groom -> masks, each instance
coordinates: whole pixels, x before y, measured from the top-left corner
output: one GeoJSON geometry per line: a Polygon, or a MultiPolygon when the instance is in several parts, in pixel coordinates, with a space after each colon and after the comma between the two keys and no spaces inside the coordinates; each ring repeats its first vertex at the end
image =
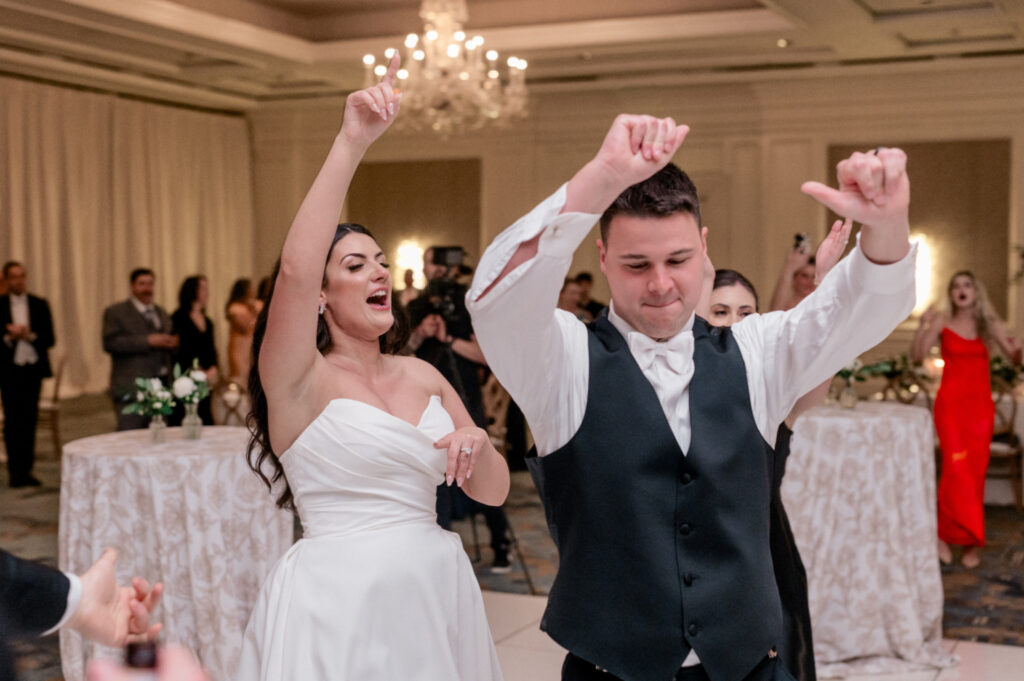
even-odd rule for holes
{"type": "Polygon", "coordinates": [[[714,329],[692,314],[701,292],[706,246],[696,189],[686,174],[668,163],[689,130],[669,119],[623,115],[615,120],[596,156],[563,187],[495,239],[482,258],[467,301],[480,345],[495,374],[522,408],[534,434],[539,456],[530,460],[561,560],[541,627],[569,651],[561,678],[642,681],[696,680],[731,681],[789,678],[775,651],[782,629],[781,609],[770,558],[768,514],[774,440],[777,428],[797,399],[884,337],[911,311],[914,295],[914,255],[908,240],[909,185],[903,152],[893,148],[855,155],[838,165],[840,191],[810,182],[802,190],[840,214],[863,224],[858,246],[793,310],[748,317],[731,329],[714,329]],[[588,326],[554,305],[576,248],[600,218],[599,260],[612,292],[609,313],[588,326]]]}

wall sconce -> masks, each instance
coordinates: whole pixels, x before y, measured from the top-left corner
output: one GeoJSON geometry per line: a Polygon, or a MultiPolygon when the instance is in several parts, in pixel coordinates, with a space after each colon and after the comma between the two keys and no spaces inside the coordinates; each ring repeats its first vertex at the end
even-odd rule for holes
{"type": "Polygon", "coordinates": [[[427,285],[423,271],[423,261],[424,249],[416,242],[412,240],[407,240],[400,243],[397,249],[397,254],[396,263],[399,270],[393,274],[395,280],[403,279],[405,270],[412,270],[414,274],[413,283],[413,288],[422,289],[427,285]]]}

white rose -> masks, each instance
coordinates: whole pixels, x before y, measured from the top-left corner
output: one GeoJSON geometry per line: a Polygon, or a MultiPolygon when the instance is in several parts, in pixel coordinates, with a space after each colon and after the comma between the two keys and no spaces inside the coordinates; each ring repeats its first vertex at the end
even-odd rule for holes
{"type": "Polygon", "coordinates": [[[207,376],[205,372],[201,370],[192,370],[190,373],[192,380],[198,383],[201,382],[206,382],[207,376]]]}
{"type": "Polygon", "coordinates": [[[156,397],[161,400],[169,401],[171,397],[171,393],[163,388],[162,390],[158,391],[156,397]]]}
{"type": "Polygon", "coordinates": [[[192,394],[196,389],[196,384],[191,377],[183,375],[174,381],[172,388],[174,395],[179,398],[184,398],[192,394]]]}
{"type": "Polygon", "coordinates": [[[154,378],[150,378],[149,382],[151,390],[157,391],[162,388],[162,383],[160,379],[154,378]]]}
{"type": "Polygon", "coordinates": [[[163,406],[162,402],[157,401],[152,404],[153,409],[159,409],[163,406]]]}
{"type": "Polygon", "coordinates": [[[136,396],[136,401],[141,402],[145,400],[145,395],[146,394],[141,391],[137,391],[136,396]]]}

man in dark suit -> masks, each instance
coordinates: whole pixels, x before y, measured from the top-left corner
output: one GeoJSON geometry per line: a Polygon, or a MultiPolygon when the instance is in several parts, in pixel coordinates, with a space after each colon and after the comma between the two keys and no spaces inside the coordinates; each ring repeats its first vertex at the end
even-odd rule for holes
{"type": "Polygon", "coordinates": [[[154,378],[167,378],[170,372],[170,351],[177,347],[179,338],[171,333],[171,320],[163,308],[153,303],[155,276],[151,269],[139,268],[132,271],[130,277],[131,295],[127,300],[111,305],[103,313],[103,348],[112,356],[110,390],[118,420],[118,430],[145,428],[148,420],[141,415],[121,413],[124,407],[135,399],[137,377],[154,378]]]}
{"type": "Polygon", "coordinates": [[[3,274],[8,286],[8,293],[0,297],[0,328],[3,334],[3,341],[0,345],[0,397],[3,401],[4,417],[4,441],[7,453],[7,464],[10,487],[38,486],[41,482],[32,475],[35,455],[35,435],[38,416],[38,405],[42,380],[52,374],[47,350],[54,345],[54,330],[49,305],[45,299],[26,293],[26,271],[20,263],[11,260],[3,265],[3,274]]]}
{"type": "Polygon", "coordinates": [[[161,628],[159,624],[149,625],[149,617],[160,600],[163,588],[159,583],[151,588],[145,580],[135,577],[131,587],[119,587],[115,577],[116,551],[109,549],[81,576],[70,575],[45,565],[21,559],[0,549],[0,680],[14,679],[13,665],[6,642],[38,636],[66,626],[77,631],[87,638],[109,646],[122,646],[129,642],[153,640],[161,628]]]}

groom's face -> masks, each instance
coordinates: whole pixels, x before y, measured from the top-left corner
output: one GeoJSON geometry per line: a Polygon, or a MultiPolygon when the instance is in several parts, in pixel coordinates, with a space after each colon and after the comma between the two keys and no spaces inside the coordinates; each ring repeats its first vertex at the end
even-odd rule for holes
{"type": "Polygon", "coordinates": [[[639,217],[617,214],[608,226],[606,241],[598,241],[601,268],[607,277],[616,313],[638,331],[656,339],[667,339],[680,332],[696,306],[701,293],[706,245],[704,232],[691,214],[682,212],[663,217],[639,217]]]}

